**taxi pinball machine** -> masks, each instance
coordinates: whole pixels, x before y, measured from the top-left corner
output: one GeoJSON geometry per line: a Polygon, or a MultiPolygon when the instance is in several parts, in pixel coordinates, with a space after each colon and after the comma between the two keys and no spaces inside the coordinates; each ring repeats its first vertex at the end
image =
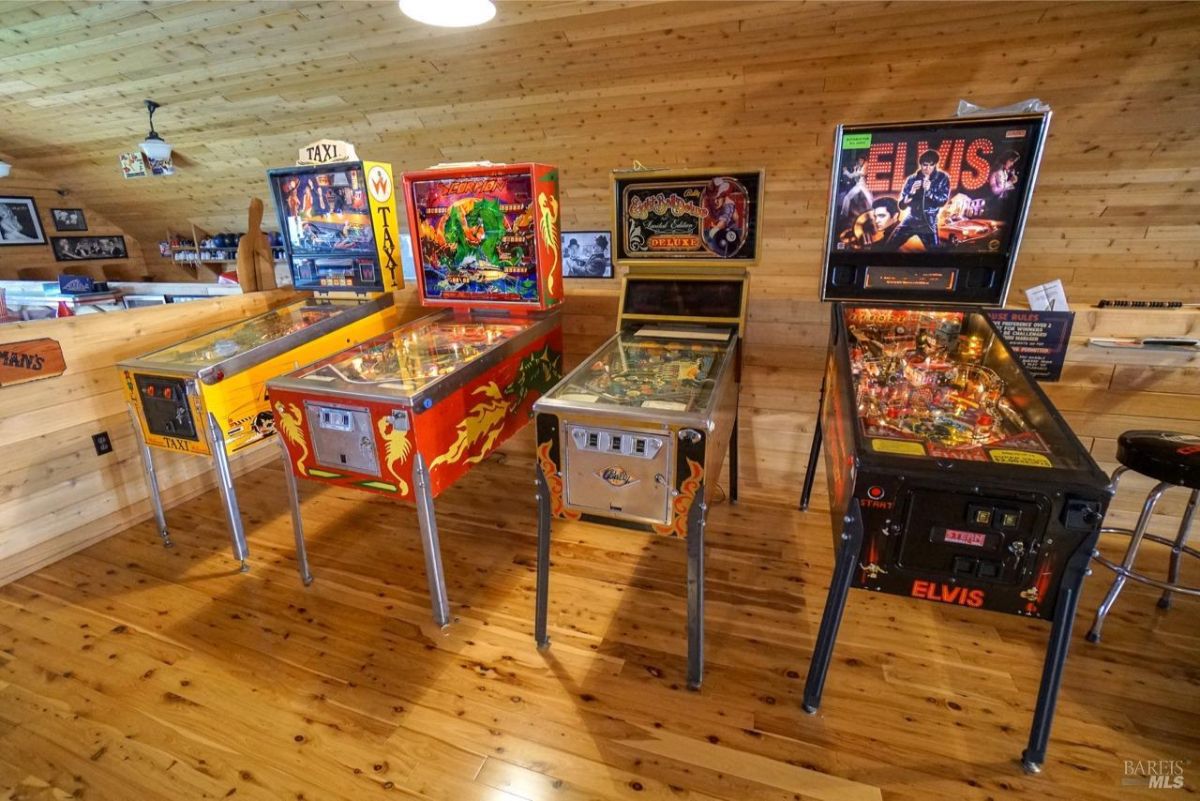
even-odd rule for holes
{"type": "Polygon", "coordinates": [[[741,339],[745,329],[748,275],[745,266],[758,261],[763,173],[759,171],[690,170],[616,173],[614,187],[616,260],[629,268],[623,280],[617,333],[536,403],[538,546],[535,635],[539,648],[548,646],[548,593],[552,518],[594,520],[687,540],[688,648],[687,682],[694,690],[701,684],[703,667],[704,532],[706,512],[728,451],[730,459],[729,499],[737,498],[737,416],[741,339]]]}
{"type": "Polygon", "coordinates": [[[801,509],[807,508],[823,436],[836,560],[833,576],[805,687],[804,709],[817,711],[849,588],[853,587],[1051,621],[1052,625],[1024,766],[1036,773],[1043,762],[1081,586],[1111,492],[1110,483],[994,327],[982,307],[1005,301],[1036,175],[1049,115],[1038,114],[891,125],[842,126],[837,132],[822,299],[835,301],[819,414],[801,497],[801,509]]]}
{"type": "Polygon", "coordinates": [[[391,292],[404,283],[398,269],[398,220],[391,166],[380,162],[354,161],[270,170],[268,175],[275,198],[294,287],[314,293],[298,301],[118,364],[149,484],[149,495],[163,544],[171,545],[157,479],[152,448],[211,458],[229,527],[234,555],[247,570],[248,549],[230,466],[230,456],[260,442],[275,432],[265,380],[389,329],[398,322],[391,292]]]}
{"type": "Polygon", "coordinates": [[[450,621],[433,500],[529,421],[533,402],[562,377],[562,336],[559,309],[563,293],[557,168],[529,163],[512,165],[456,166],[404,174],[403,183],[422,305],[438,310],[267,383],[284,454],[301,577],[311,582],[295,477],[364,490],[416,505],[434,619],[441,626],[450,621]]]}

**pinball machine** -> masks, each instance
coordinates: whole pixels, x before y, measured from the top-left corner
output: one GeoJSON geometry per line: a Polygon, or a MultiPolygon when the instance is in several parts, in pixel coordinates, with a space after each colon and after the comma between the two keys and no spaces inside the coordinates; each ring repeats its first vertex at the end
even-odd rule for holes
{"type": "Polygon", "coordinates": [[[1049,119],[1049,113],[888,125],[841,126],[837,132],[821,299],[834,301],[819,414],[801,496],[801,509],[807,509],[820,450],[824,444],[836,564],[804,691],[804,709],[817,711],[849,589],[857,588],[1049,621],[1051,628],[1028,746],[1021,759],[1027,771],[1038,772],[1043,761],[1082,582],[1111,493],[1108,480],[990,321],[984,307],[1004,304],[1028,210],[1049,119]]]}
{"type": "Polygon", "coordinates": [[[727,452],[730,460],[729,499],[737,498],[737,404],[749,277],[745,267],[758,261],[763,180],[762,171],[687,170],[615,173],[613,242],[617,263],[629,268],[622,282],[617,332],[535,404],[538,547],[535,637],[540,648],[549,646],[549,555],[552,519],[591,520],[686,540],[688,615],[687,685],[699,689],[703,673],[704,526],[727,452]]]}
{"type": "Polygon", "coordinates": [[[454,166],[404,174],[403,183],[422,305],[437,310],[268,382],[284,457],[301,577],[311,583],[296,477],[357,489],[416,504],[434,620],[444,627],[450,620],[433,500],[529,421],[533,402],[562,377],[562,334],[559,310],[563,295],[557,168],[539,164],[454,166]]]}
{"type": "Polygon", "coordinates": [[[153,449],[206,457],[212,460],[236,558],[245,572],[249,553],[230,466],[230,457],[270,437],[275,429],[266,386],[266,380],[387,330],[398,322],[392,291],[404,283],[398,269],[398,220],[391,166],[382,162],[341,161],[320,165],[304,165],[268,171],[284,238],[285,250],[295,289],[312,293],[288,304],[118,364],[149,485],[149,495],[160,535],[168,548],[171,544],[155,468],[153,449]]]}

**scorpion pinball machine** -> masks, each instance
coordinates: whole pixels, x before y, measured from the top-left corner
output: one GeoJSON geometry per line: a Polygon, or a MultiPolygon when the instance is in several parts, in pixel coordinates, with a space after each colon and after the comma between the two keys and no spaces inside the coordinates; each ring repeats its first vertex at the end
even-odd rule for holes
{"type": "Polygon", "coordinates": [[[299,564],[304,583],[311,582],[295,477],[364,490],[416,504],[434,620],[444,626],[450,621],[433,500],[529,421],[533,402],[562,377],[562,335],[559,307],[563,296],[557,168],[539,164],[442,167],[402,176],[422,305],[438,310],[269,382],[276,427],[281,430],[299,564]]]}
{"type": "Polygon", "coordinates": [[[748,275],[745,266],[758,261],[763,172],[694,170],[616,173],[614,183],[616,260],[625,267],[617,333],[535,404],[539,516],[535,636],[540,648],[548,645],[549,554],[552,518],[590,519],[686,540],[688,567],[688,685],[694,689],[701,684],[703,667],[704,530],[707,509],[728,451],[730,459],[729,499],[737,500],[737,414],[741,342],[745,327],[748,275]]]}
{"type": "Polygon", "coordinates": [[[804,710],[817,711],[848,592],[852,587],[1044,620],[1052,624],[1024,767],[1032,773],[1041,770],[1081,586],[1111,492],[1108,480],[991,323],[983,307],[1005,302],[1050,115],[1038,114],[891,125],[842,126],[837,130],[822,299],[835,301],[818,419],[801,497],[801,509],[807,508],[819,452],[824,438],[836,564],[804,692],[804,710]]]}
{"type": "Polygon", "coordinates": [[[392,291],[404,283],[399,270],[397,205],[390,164],[351,160],[270,170],[269,175],[295,289],[313,292],[287,305],[118,364],[149,484],[149,493],[159,532],[166,546],[171,545],[156,475],[152,448],[211,458],[228,523],[235,557],[246,571],[248,550],[229,461],[231,455],[257,444],[275,432],[266,386],[267,379],[389,329],[398,322],[392,291]]]}

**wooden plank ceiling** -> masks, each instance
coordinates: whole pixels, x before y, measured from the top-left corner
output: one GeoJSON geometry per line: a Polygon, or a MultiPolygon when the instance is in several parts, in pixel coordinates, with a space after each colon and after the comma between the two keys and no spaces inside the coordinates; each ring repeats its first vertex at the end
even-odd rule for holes
{"type": "Polygon", "coordinates": [[[772,263],[755,274],[780,288],[800,278],[806,299],[815,296],[832,127],[839,121],[946,115],[960,96],[995,105],[1037,94],[1058,111],[1024,257],[1030,279],[1060,275],[1082,287],[1127,283],[1129,291],[1154,294],[1178,282],[1180,264],[1196,275],[1200,95],[1195,78],[1200,41],[1200,4],[898,4],[505,2],[492,24],[461,32],[412,23],[390,1],[338,3],[284,2],[5,2],[0,33],[0,154],[71,189],[151,249],[167,228],[241,229],[249,195],[265,195],[264,169],[294,161],[297,147],[322,135],[348,139],[364,154],[408,169],[446,160],[544,160],[562,166],[567,227],[606,226],[607,172],[636,160],[657,165],[760,163],[768,168],[767,248],[772,263]],[[162,102],[157,126],[181,156],[177,177],[124,181],[116,163],[147,131],[144,97],[162,102]],[[1143,270],[1136,282],[1127,277],[1130,259],[1143,270]]]}

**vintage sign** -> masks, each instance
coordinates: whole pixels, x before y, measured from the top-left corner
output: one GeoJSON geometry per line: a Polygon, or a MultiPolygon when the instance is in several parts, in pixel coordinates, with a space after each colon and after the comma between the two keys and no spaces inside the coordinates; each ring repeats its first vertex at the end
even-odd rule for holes
{"type": "Polygon", "coordinates": [[[625,264],[669,261],[705,265],[757,262],[759,248],[759,212],[761,205],[763,175],[762,171],[724,171],[715,170],[652,170],[614,173],[616,262],[625,264]]]}
{"type": "Polygon", "coordinates": [[[61,348],[57,341],[46,338],[0,344],[0,387],[5,387],[29,381],[61,375],[65,370],[65,363],[61,348]]]}
{"type": "Polygon", "coordinates": [[[337,140],[322,139],[300,148],[298,154],[297,165],[303,166],[318,165],[339,162],[351,162],[359,160],[353,145],[345,141],[337,140]]]}

